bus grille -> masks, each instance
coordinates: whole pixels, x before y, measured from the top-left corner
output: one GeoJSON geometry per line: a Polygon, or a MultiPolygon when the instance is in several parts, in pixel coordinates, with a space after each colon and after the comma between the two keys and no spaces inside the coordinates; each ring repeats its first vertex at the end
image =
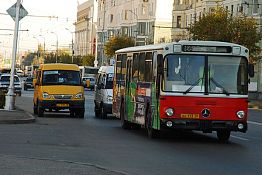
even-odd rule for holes
{"type": "Polygon", "coordinates": [[[72,97],[72,95],[66,95],[60,94],[62,95],[54,95],[54,98],[57,99],[71,99],[72,97]]]}

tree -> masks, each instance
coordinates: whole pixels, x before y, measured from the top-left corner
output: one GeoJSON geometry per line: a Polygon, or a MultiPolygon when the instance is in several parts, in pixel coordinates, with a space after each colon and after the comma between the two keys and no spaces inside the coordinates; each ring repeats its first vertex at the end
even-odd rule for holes
{"type": "Polygon", "coordinates": [[[115,55],[115,51],[119,49],[120,49],[133,46],[135,45],[135,42],[133,38],[126,36],[113,36],[115,37],[111,37],[106,43],[104,47],[105,53],[108,57],[113,57],[115,55]]]}
{"type": "Polygon", "coordinates": [[[91,54],[89,54],[83,57],[82,65],[85,66],[94,66],[94,64],[95,56],[91,54]]]}
{"type": "Polygon", "coordinates": [[[189,28],[189,31],[192,36],[192,40],[208,40],[219,41],[230,42],[242,45],[246,47],[250,50],[250,56],[255,62],[259,57],[257,56],[261,53],[261,48],[257,44],[262,38],[261,32],[258,29],[255,19],[247,17],[243,15],[232,17],[230,13],[224,8],[220,7],[214,11],[204,15],[189,28]]]}

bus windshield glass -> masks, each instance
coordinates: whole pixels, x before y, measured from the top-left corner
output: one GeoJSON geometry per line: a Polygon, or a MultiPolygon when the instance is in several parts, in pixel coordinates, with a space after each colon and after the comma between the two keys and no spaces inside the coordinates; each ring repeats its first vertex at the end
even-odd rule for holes
{"type": "Polygon", "coordinates": [[[221,56],[213,56],[191,55],[167,55],[164,64],[165,68],[163,86],[163,91],[187,93],[224,94],[229,95],[232,94],[247,94],[247,62],[246,58],[239,57],[221,56]]]}
{"type": "Polygon", "coordinates": [[[75,85],[79,86],[81,83],[81,81],[79,71],[59,70],[48,70],[43,72],[43,85],[75,85]]]}

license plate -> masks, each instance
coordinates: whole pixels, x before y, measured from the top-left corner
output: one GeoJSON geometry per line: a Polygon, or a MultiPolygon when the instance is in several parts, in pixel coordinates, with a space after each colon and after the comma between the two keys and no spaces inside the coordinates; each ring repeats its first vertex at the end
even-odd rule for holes
{"type": "Polygon", "coordinates": [[[199,119],[199,114],[181,114],[181,118],[190,119],[199,119]]]}
{"type": "Polygon", "coordinates": [[[56,104],[57,107],[69,107],[69,104],[56,104]]]}

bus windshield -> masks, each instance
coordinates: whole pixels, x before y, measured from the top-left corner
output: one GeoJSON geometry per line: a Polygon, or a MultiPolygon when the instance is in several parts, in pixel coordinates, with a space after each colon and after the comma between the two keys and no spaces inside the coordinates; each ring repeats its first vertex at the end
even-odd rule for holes
{"type": "Polygon", "coordinates": [[[81,85],[81,81],[79,71],[60,70],[59,70],[48,70],[43,72],[43,85],[77,85],[77,86],[81,85]]]}
{"type": "Polygon", "coordinates": [[[189,55],[167,55],[164,64],[165,68],[163,86],[163,91],[188,93],[223,94],[237,94],[246,95],[248,91],[247,78],[247,59],[243,57],[217,56],[190,55],[189,55]]]}

